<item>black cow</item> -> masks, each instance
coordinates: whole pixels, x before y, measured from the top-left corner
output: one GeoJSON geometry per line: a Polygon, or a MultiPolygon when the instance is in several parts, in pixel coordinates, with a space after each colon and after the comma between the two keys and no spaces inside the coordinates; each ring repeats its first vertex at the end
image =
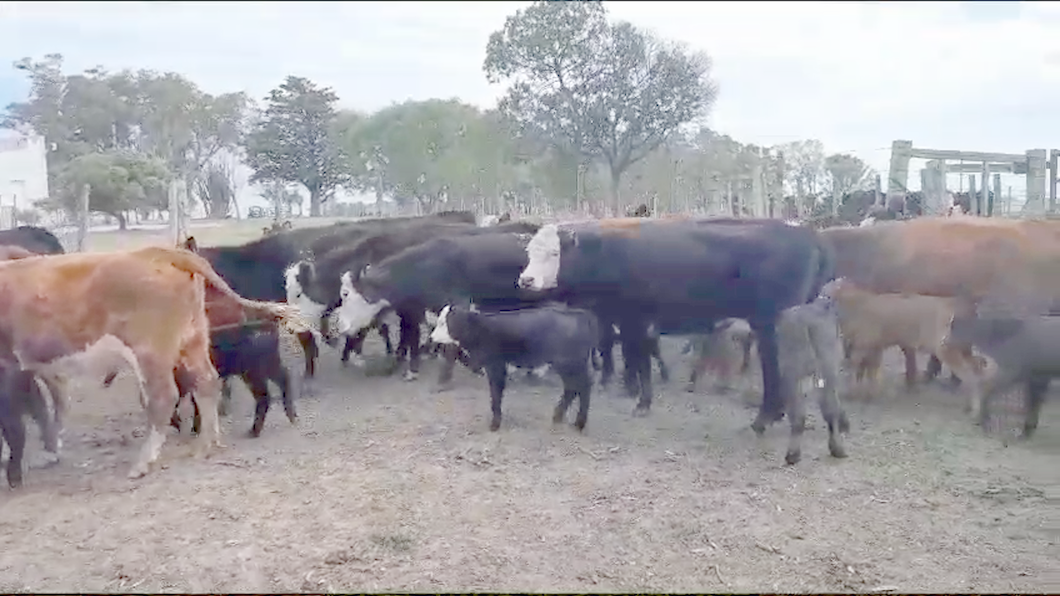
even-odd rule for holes
{"type": "Polygon", "coordinates": [[[0,230],[0,245],[12,245],[19,246],[35,253],[44,255],[57,254],[64,254],[64,248],[55,235],[43,228],[23,225],[13,229],[0,230]]]}
{"type": "MultiPolygon", "coordinates": [[[[221,378],[227,381],[231,377],[241,378],[250,390],[256,401],[254,421],[248,435],[255,438],[260,436],[271,402],[267,381],[274,382],[281,391],[285,412],[291,424],[296,424],[297,416],[294,404],[295,393],[290,373],[281,361],[278,349],[279,333],[274,324],[254,328],[232,326],[211,331],[211,358],[221,378]]],[[[199,430],[199,411],[192,395],[194,380],[181,375],[179,370],[175,377],[180,395],[189,397],[195,407],[193,433],[199,430]]],[[[175,410],[170,424],[179,430],[182,426],[179,415],[175,410]]],[[[222,404],[230,396],[230,389],[226,382],[222,404]]]]}
{"type": "MultiPolygon", "coordinates": [[[[436,237],[451,235],[476,229],[475,224],[455,223],[433,220],[419,220],[392,230],[388,230],[361,238],[357,241],[335,248],[318,258],[299,261],[287,272],[288,296],[301,296],[302,309],[320,313],[321,333],[333,340],[328,319],[341,300],[340,291],[340,277],[348,270],[358,277],[366,266],[380,261],[407,248],[430,240],[436,237]]],[[[347,362],[351,352],[360,354],[364,338],[370,327],[377,327],[386,342],[388,355],[392,353],[388,325],[377,317],[368,328],[360,329],[353,336],[348,336],[342,358],[343,363],[347,362]]],[[[403,333],[397,350],[401,356],[410,351],[407,345],[408,337],[403,333]]],[[[409,374],[414,375],[416,371],[410,369],[409,374]]]]}
{"type": "Polygon", "coordinates": [[[26,430],[23,416],[30,413],[40,428],[46,451],[57,454],[59,446],[57,429],[48,410],[48,406],[37,381],[31,372],[21,370],[16,363],[0,361],[0,438],[0,452],[5,441],[9,449],[9,456],[6,470],[8,482],[11,488],[18,488],[23,482],[22,462],[26,443],[26,430]]]}
{"type": "MultiPolygon", "coordinates": [[[[309,254],[322,254],[334,248],[381,230],[403,225],[412,220],[432,218],[450,221],[474,221],[474,214],[467,212],[448,212],[419,218],[393,218],[343,222],[327,226],[287,230],[238,246],[203,247],[197,250],[236,292],[247,298],[270,301],[285,301],[287,297],[285,272],[290,266],[309,254]]],[[[297,335],[306,356],[305,375],[313,378],[318,348],[311,332],[303,332],[297,335]]]]}
{"type": "Polygon", "coordinates": [[[554,411],[553,423],[562,422],[571,403],[578,396],[579,408],[574,426],[583,431],[587,421],[592,382],[589,367],[593,350],[599,339],[598,319],[590,311],[552,304],[533,308],[490,313],[483,313],[460,307],[445,306],[440,313],[438,324],[430,336],[433,341],[443,344],[456,344],[469,351],[472,361],[483,364],[489,381],[492,417],[490,425],[491,432],[499,429],[502,415],[501,405],[507,378],[507,364],[513,364],[525,368],[549,364],[563,381],[563,394],[554,411]]]}
{"type": "MultiPolygon", "coordinates": [[[[491,227],[468,230],[460,234],[438,238],[412,247],[370,266],[360,277],[349,271],[342,275],[342,300],[337,309],[340,333],[352,334],[365,327],[380,313],[390,308],[403,314],[403,328],[406,315],[420,318],[408,324],[409,332],[416,334],[407,341],[410,346],[419,345],[419,324],[425,311],[439,312],[447,304],[474,301],[482,311],[514,309],[548,300],[550,296],[521,291],[513,281],[526,262],[525,246],[532,235],[507,231],[526,224],[518,222],[491,227]]],[[[446,350],[446,361],[439,375],[439,388],[448,386],[456,353],[446,350]]]]}
{"type": "Polygon", "coordinates": [[[763,375],[764,396],[760,412],[752,426],[757,433],[763,432],[766,425],[783,417],[784,404],[780,394],[776,336],[776,320],[782,309],[807,303],[832,276],[834,257],[812,229],[772,220],[722,219],[668,220],[622,219],[562,225],[544,225],[526,247],[530,261],[519,277],[520,286],[537,290],[557,290],[567,297],[595,304],[594,310],[618,322],[622,332],[623,353],[640,381],[640,399],[634,414],[644,414],[651,408],[652,392],[647,341],[648,323],[656,324],[660,332],[685,334],[709,331],[715,321],[728,317],[745,318],[756,333],[763,375]]]}
{"type": "Polygon", "coordinates": [[[986,381],[979,396],[978,423],[986,429],[990,419],[991,403],[997,396],[1018,385],[1026,387],[1026,414],[1023,433],[1024,438],[1029,438],[1038,426],[1040,411],[1051,381],[1060,376],[1060,315],[1019,316],[1006,313],[978,314],[974,305],[964,305],[955,315],[951,325],[950,339],[958,344],[975,346],[998,365],[996,374],[986,381]]]}

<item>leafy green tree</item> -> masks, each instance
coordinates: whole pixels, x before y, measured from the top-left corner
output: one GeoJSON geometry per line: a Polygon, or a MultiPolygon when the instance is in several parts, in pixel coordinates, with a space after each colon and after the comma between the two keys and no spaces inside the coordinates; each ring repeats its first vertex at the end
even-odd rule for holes
{"type": "Polygon", "coordinates": [[[870,187],[875,172],[863,161],[858,157],[847,154],[833,154],[824,159],[824,167],[829,179],[831,192],[836,195],[843,195],[856,190],[866,190],[870,187]]]}
{"type": "Polygon", "coordinates": [[[90,185],[89,204],[90,211],[105,213],[118,219],[120,229],[125,230],[127,225],[126,212],[145,206],[162,209],[167,203],[167,193],[172,174],[163,160],[124,150],[115,150],[87,154],[76,157],[64,166],[59,175],[56,195],[48,200],[47,207],[64,209],[71,213],[79,212],[81,191],[85,184],[90,185]]]}
{"type": "Polygon", "coordinates": [[[613,208],[617,210],[621,177],[628,168],[664,143],[681,126],[705,115],[716,99],[717,88],[709,77],[711,62],[706,55],[660,39],[625,22],[609,23],[603,2],[555,2],[540,0],[508,17],[502,29],[490,35],[483,68],[490,83],[512,82],[500,108],[515,121],[588,161],[603,160],[609,175],[609,190],[613,208]]]}
{"type": "Polygon", "coordinates": [[[334,106],[338,96],[329,88],[322,88],[302,77],[288,76],[284,83],[269,93],[263,117],[256,127],[247,137],[245,146],[248,164],[254,171],[252,181],[278,181],[302,184],[310,193],[310,215],[314,217],[321,215],[321,206],[348,177],[349,166],[345,155],[336,139],[336,112],[334,106]]]}

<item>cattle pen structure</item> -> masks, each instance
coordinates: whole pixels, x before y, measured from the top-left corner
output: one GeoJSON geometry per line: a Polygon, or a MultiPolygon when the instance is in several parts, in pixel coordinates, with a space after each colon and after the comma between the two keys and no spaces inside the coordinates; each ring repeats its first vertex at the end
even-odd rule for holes
{"type": "Polygon", "coordinates": [[[913,158],[928,159],[926,167],[921,170],[921,187],[925,200],[925,213],[938,214],[946,210],[946,177],[948,173],[980,174],[977,193],[974,176],[970,176],[971,213],[989,216],[994,214],[994,204],[990,197],[991,174],[993,197],[999,199],[1001,195],[1001,173],[1022,174],[1026,176],[1026,199],[1022,213],[1029,215],[1055,211],[1057,150],[1053,151],[1049,161],[1049,178],[1054,182],[1047,186],[1046,149],[1029,149],[1023,154],[1017,154],[916,148],[911,140],[895,140],[892,144],[887,191],[888,199],[908,195],[909,162],[913,158]],[[1046,187],[1050,186],[1049,205],[1045,205],[1046,187]]]}

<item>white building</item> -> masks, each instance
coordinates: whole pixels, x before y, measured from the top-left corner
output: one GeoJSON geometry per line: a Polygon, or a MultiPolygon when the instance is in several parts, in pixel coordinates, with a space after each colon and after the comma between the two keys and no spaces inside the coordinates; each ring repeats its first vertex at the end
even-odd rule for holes
{"type": "Polygon", "coordinates": [[[22,209],[32,208],[34,202],[48,197],[48,184],[45,140],[42,136],[17,134],[12,131],[3,131],[0,135],[0,206],[6,212],[13,208],[22,209]]]}

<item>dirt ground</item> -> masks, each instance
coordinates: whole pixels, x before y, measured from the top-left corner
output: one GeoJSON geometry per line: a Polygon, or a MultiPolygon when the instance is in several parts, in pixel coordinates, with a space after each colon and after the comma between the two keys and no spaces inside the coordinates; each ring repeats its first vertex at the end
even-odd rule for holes
{"type": "MultiPolygon", "coordinates": [[[[549,422],[559,389],[554,377],[535,387],[518,377],[509,386],[501,431],[489,433],[487,382],[460,368],[455,391],[431,393],[436,364],[428,360],[420,380],[410,383],[342,368],[334,351],[323,353],[315,395],[299,399],[300,426],[291,427],[276,404],[261,439],[248,439],[253,400],[240,384],[235,394],[235,413],[223,422],[227,447],[205,461],[187,458],[189,438],[174,434],[163,450],[164,468],[136,482],[124,477],[141,444],[144,417],[128,376],[105,390],[89,379],[73,400],[63,461],[47,468],[33,425],[26,485],[19,491],[0,490],[0,591],[66,592],[505,591],[744,591],[1055,592],[1060,589],[1060,422],[1056,402],[1046,404],[1039,433],[1029,442],[1004,441],[1004,433],[986,437],[962,414],[960,394],[930,388],[914,394],[846,402],[852,425],[846,461],[829,458],[819,415],[804,438],[804,460],[794,468],[783,465],[788,426],[776,425],[759,441],[748,428],[754,408],[742,393],[717,394],[705,378],[696,394],[684,392],[687,364],[679,352],[682,341],[664,338],[664,352],[674,372],[647,418],[632,418],[633,401],[617,393],[595,392],[586,434],[549,422]]],[[[380,353],[380,343],[372,339],[365,351],[380,353]]]]}

